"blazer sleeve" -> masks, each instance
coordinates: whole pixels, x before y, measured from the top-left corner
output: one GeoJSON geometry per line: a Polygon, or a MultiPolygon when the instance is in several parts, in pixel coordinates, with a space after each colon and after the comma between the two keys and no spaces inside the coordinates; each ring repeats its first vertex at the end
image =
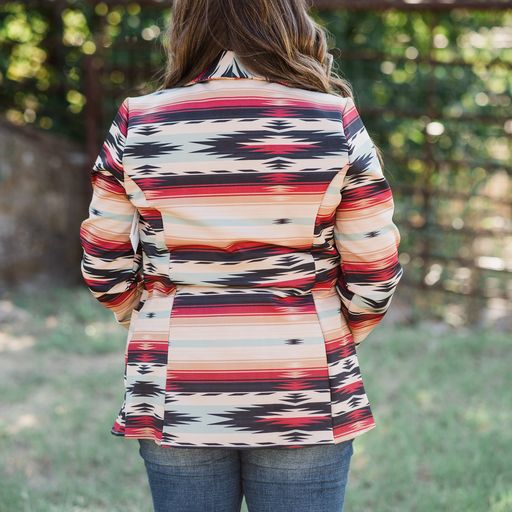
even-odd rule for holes
{"type": "Polygon", "coordinates": [[[119,107],[99,154],[91,170],[92,197],[89,207],[89,215],[80,225],[80,239],[83,252],[81,263],[81,270],[84,281],[95,298],[105,307],[112,311],[117,322],[128,329],[132,311],[139,301],[143,288],[141,245],[135,252],[132,247],[130,236],[132,222],[137,211],[127,195],[124,185],[123,153],[128,129],[129,104],[127,97],[119,107]]]}
{"type": "Polygon", "coordinates": [[[352,98],[348,98],[342,113],[343,125],[349,153],[349,166],[341,187],[341,200],[336,210],[334,232],[336,246],[340,256],[340,270],[337,281],[337,288],[341,298],[341,311],[347,321],[356,345],[364,340],[383,318],[389,307],[394,293],[403,273],[403,269],[398,260],[398,249],[400,242],[400,233],[393,221],[394,203],[391,189],[384,175],[373,143],[362,121],[352,98]]]}

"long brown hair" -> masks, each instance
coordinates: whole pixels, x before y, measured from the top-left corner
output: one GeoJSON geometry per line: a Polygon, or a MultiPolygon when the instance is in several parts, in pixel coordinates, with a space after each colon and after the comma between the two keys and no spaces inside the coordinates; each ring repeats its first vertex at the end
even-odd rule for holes
{"type": "Polygon", "coordinates": [[[345,79],[334,76],[329,68],[332,59],[328,51],[327,32],[307,14],[308,7],[306,0],[173,0],[171,18],[164,41],[167,57],[167,67],[163,78],[162,89],[183,85],[196,76],[224,49],[232,49],[244,66],[267,78],[285,82],[293,86],[325,92],[340,92],[344,96],[352,96],[350,84],[345,79]]]}
{"type": "MultiPolygon", "coordinates": [[[[309,15],[310,0],[173,0],[170,21],[163,42],[167,58],[167,65],[163,72],[159,89],[164,89],[181,86],[193,79],[216,58],[223,49],[233,50],[243,65],[268,79],[283,82],[291,86],[353,98],[352,85],[332,69],[333,57],[328,51],[329,42],[333,40],[330,33],[309,15]]],[[[380,163],[384,165],[380,151],[375,145],[380,163]]]]}

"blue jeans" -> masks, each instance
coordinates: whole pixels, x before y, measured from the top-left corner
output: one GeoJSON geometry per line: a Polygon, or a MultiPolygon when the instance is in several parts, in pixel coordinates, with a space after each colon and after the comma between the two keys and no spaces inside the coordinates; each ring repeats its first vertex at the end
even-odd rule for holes
{"type": "Polygon", "coordinates": [[[143,458],[149,482],[155,512],[240,512],[242,499],[244,495],[249,512],[342,512],[350,462],[353,451],[353,439],[334,445],[314,445],[297,448],[247,448],[243,449],[214,447],[210,448],[194,447],[161,447],[151,440],[139,439],[139,454],[143,458]]]}

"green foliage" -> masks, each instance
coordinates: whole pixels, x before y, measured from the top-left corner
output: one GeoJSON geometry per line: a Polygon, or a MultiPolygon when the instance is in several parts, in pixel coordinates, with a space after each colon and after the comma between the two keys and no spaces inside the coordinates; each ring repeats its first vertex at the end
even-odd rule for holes
{"type": "MultiPolygon", "coordinates": [[[[338,71],[353,83],[357,103],[362,110],[377,109],[365,115],[375,139],[393,157],[424,158],[424,144],[429,141],[436,148],[438,160],[450,157],[472,159],[477,162],[493,161],[497,163],[506,163],[510,157],[511,146],[504,140],[503,124],[512,114],[512,76],[509,71],[512,64],[512,51],[507,44],[507,27],[512,21],[512,13],[469,11],[458,9],[446,13],[386,11],[380,15],[370,11],[353,13],[339,12],[325,13],[321,19],[334,36],[341,53],[338,71]],[[478,117],[496,119],[495,123],[486,124],[478,121],[478,117]],[[473,117],[476,122],[461,127],[461,121],[473,117]],[[428,124],[432,122],[439,122],[441,126],[431,126],[429,135],[428,124]],[[488,144],[488,139],[494,140],[499,145],[488,144]]],[[[401,181],[409,177],[398,169],[390,169],[392,176],[401,181]]]]}
{"type": "MultiPolygon", "coordinates": [[[[460,119],[469,116],[494,116],[504,120],[512,114],[510,95],[512,88],[512,50],[507,45],[506,25],[512,23],[512,13],[471,11],[457,9],[447,13],[384,11],[353,12],[339,11],[314,13],[334,36],[336,45],[341,51],[337,59],[338,71],[353,83],[357,103],[363,109],[377,109],[366,114],[367,123],[376,141],[388,154],[401,158],[424,159],[423,147],[428,137],[442,156],[473,158],[477,161],[503,161],[510,157],[510,148],[499,126],[472,126],[460,137],[460,119]],[[433,128],[433,135],[428,136],[426,124],[447,119],[433,128]]],[[[103,3],[93,4],[84,0],[67,0],[68,7],[59,11],[52,5],[41,7],[40,3],[10,1],[0,6],[0,69],[2,109],[16,122],[35,123],[42,127],[68,133],[79,140],[83,138],[83,115],[86,98],[84,56],[98,56],[106,61],[97,78],[104,96],[105,126],[122,96],[150,85],[164,63],[160,40],[170,10],[160,7],[142,7],[138,2],[116,5],[103,3]],[[73,121],[81,129],[69,131],[69,121],[73,121]]],[[[390,170],[391,177],[401,181],[412,178],[394,165],[390,170]]],[[[421,165],[416,161],[413,172],[421,172],[421,165]]]]}
{"type": "MultiPolygon", "coordinates": [[[[67,7],[60,8],[51,2],[24,1],[9,1],[0,5],[0,110],[5,112],[9,120],[17,124],[35,124],[41,128],[64,134],[80,142],[84,141],[86,99],[90,82],[98,86],[103,96],[99,111],[105,111],[104,122],[105,126],[111,121],[110,116],[129,92],[135,94],[161,66],[163,59],[158,40],[169,12],[162,12],[162,7],[142,9],[138,2],[113,6],[101,2],[96,4],[83,0],[66,0],[67,7]],[[105,64],[87,73],[86,58],[94,59],[94,64],[105,64]]],[[[101,98],[91,97],[90,101],[97,101],[101,98]]]]}
{"type": "MultiPolygon", "coordinates": [[[[507,246],[511,244],[512,140],[512,52],[509,27],[512,23],[512,11],[456,9],[447,11],[314,11],[313,16],[331,32],[335,58],[334,70],[352,82],[356,102],[369,133],[384,154],[385,173],[394,191],[398,223],[402,233],[401,261],[406,267],[405,278],[465,295],[472,291],[488,298],[510,299],[510,288],[502,271],[512,266],[507,246]],[[468,276],[467,265],[474,267],[468,276]]],[[[164,63],[161,40],[170,11],[162,5],[133,2],[92,3],[86,0],[66,0],[67,6],[59,11],[53,2],[9,1],[0,5],[0,107],[13,122],[35,124],[84,142],[86,107],[100,112],[91,117],[98,147],[122,99],[153,90],[164,63]]]]}
{"type": "MultiPolygon", "coordinates": [[[[511,212],[512,172],[512,96],[512,53],[509,27],[512,22],[512,11],[473,11],[455,9],[447,12],[403,12],[392,10],[381,12],[328,12],[320,14],[319,19],[332,34],[340,53],[335,70],[353,83],[356,103],[374,141],[382,150],[385,162],[385,173],[394,191],[397,212],[395,217],[402,232],[401,262],[405,265],[405,280],[464,295],[475,293],[487,297],[509,297],[507,275],[499,274],[508,266],[505,246],[510,245],[511,212]]],[[[465,320],[478,319],[477,308],[465,313],[465,320]]]]}

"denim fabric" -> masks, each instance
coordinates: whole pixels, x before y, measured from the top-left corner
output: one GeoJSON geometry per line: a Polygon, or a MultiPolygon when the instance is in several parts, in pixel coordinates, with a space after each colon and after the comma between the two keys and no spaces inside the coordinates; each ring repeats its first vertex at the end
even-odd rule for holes
{"type": "Polygon", "coordinates": [[[249,512],[343,512],[344,499],[353,447],[353,439],[332,445],[314,445],[297,448],[253,448],[240,449],[217,447],[208,448],[194,447],[160,447],[153,440],[139,439],[139,453],[144,461],[153,500],[154,512],[239,512],[244,494],[249,512]]]}

